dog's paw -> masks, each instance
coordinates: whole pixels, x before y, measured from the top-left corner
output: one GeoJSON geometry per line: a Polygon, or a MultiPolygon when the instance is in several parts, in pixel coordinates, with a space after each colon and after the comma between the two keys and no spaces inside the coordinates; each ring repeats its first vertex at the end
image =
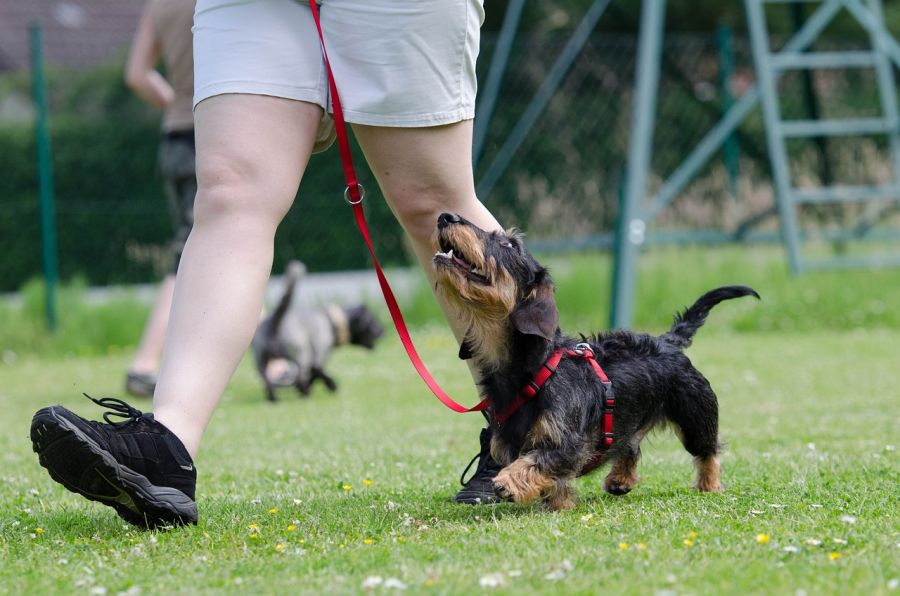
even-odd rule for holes
{"type": "Polygon", "coordinates": [[[719,493],[724,492],[724,488],[720,482],[717,480],[715,481],[699,482],[695,484],[695,488],[700,492],[708,492],[719,493]]]}
{"type": "Polygon", "coordinates": [[[518,504],[528,504],[540,498],[553,484],[552,480],[537,472],[536,468],[529,462],[520,459],[514,462],[499,472],[492,482],[495,493],[500,498],[513,501],[518,504]]]}
{"type": "Polygon", "coordinates": [[[604,483],[604,490],[608,493],[613,495],[620,496],[627,494],[634,488],[626,484],[615,483],[613,482],[604,483]]]}
{"type": "Polygon", "coordinates": [[[513,496],[512,492],[503,484],[496,481],[492,482],[492,487],[495,495],[499,498],[505,500],[512,500],[513,496]]]}
{"type": "Polygon", "coordinates": [[[612,469],[604,479],[603,488],[607,493],[618,496],[628,494],[639,483],[639,477],[632,461],[625,461],[619,460],[614,463],[612,469]]]}

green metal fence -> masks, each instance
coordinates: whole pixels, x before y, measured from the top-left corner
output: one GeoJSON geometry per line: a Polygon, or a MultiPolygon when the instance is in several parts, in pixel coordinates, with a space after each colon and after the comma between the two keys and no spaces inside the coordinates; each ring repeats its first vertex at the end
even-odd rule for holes
{"type": "MultiPolygon", "coordinates": [[[[476,120],[479,140],[476,176],[483,200],[503,224],[526,230],[531,245],[542,252],[612,248],[627,162],[637,43],[635,34],[588,31],[581,46],[559,75],[559,85],[536,112],[528,108],[573,40],[573,29],[518,33],[510,42],[508,60],[489,119],[476,120]],[[514,151],[503,152],[522,117],[528,117],[514,151]]],[[[45,78],[54,177],[59,276],[63,281],[78,275],[97,285],[154,281],[162,272],[170,224],[159,180],[155,177],[156,119],[121,84],[122,54],[107,64],[80,71],[48,68],[45,78]]],[[[655,193],[729,106],[740,101],[754,80],[751,48],[743,32],[727,30],[667,35],[663,45],[648,193],[655,193]]],[[[653,221],[655,242],[720,242],[751,238],[776,240],[777,220],[761,118],[755,113],[734,132],[728,146],[653,221]]],[[[276,271],[290,258],[302,257],[313,271],[366,268],[369,259],[342,198],[339,158],[334,150],[314,157],[296,203],[279,230],[276,241],[276,271]]],[[[33,118],[0,119],[0,153],[6,174],[0,177],[0,278],[0,291],[15,291],[30,277],[42,275],[39,199],[40,195],[33,118]]],[[[876,79],[853,73],[816,72],[810,81],[785,76],[781,93],[785,113],[808,114],[813,107],[825,114],[863,117],[880,96],[876,79]],[[811,84],[826,100],[812,107],[804,89],[811,84]]],[[[795,177],[813,184],[824,178],[876,181],[892,174],[888,149],[876,141],[849,138],[828,145],[824,151],[812,141],[797,147],[791,164],[795,177]]],[[[376,192],[367,203],[379,256],[389,265],[411,264],[400,230],[376,192]]],[[[29,73],[0,73],[0,104],[16,96],[32,102],[29,73]]],[[[854,214],[824,206],[802,213],[805,226],[823,229],[854,214]]],[[[485,33],[479,67],[483,91],[489,88],[487,76],[495,48],[504,46],[502,34],[485,33]]],[[[853,37],[825,37],[821,43],[831,49],[853,50],[865,42],[853,37]]],[[[895,214],[884,214],[875,232],[889,234],[898,227],[895,214]]],[[[585,11],[573,11],[574,23],[585,11]]]]}

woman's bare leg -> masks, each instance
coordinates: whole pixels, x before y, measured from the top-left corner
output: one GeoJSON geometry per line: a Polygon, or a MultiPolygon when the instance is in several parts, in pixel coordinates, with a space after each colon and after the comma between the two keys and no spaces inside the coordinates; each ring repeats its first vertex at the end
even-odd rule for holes
{"type": "Polygon", "coordinates": [[[195,110],[198,191],[195,203],[194,223],[180,263],[162,361],[154,399],[154,416],[180,438],[193,457],[198,451],[200,439],[227,384],[247,348],[257,325],[273,257],[273,242],[276,229],[292,203],[310,155],[322,113],[321,108],[313,104],[265,96],[232,94],[213,97],[200,103],[195,110]]]}
{"type": "MultiPolygon", "coordinates": [[[[354,125],[354,131],[369,164],[391,208],[409,237],[416,256],[434,288],[434,281],[431,263],[434,252],[431,242],[435,229],[438,215],[443,212],[456,212],[485,230],[500,230],[501,226],[476,196],[471,159],[472,135],[472,121],[464,121],[446,126],[422,128],[390,128],[354,125]]],[[[457,339],[460,340],[466,331],[440,295],[435,295],[457,339]]]]}

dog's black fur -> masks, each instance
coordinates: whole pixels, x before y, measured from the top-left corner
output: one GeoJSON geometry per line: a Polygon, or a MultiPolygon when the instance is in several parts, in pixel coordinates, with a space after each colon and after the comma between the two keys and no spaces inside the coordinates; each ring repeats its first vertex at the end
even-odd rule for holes
{"type": "Polygon", "coordinates": [[[285,277],[285,290],[278,304],[271,314],[260,322],[251,344],[259,374],[265,386],[266,396],[269,401],[276,401],[275,387],[289,385],[295,387],[302,397],[310,394],[312,383],[320,379],[332,393],[337,389],[337,383],[323,368],[333,348],[345,343],[372,349],[385,331],[372,312],[363,304],[350,306],[332,305],[326,308],[306,310],[291,307],[294,292],[300,280],[305,274],[305,268],[298,260],[289,264],[285,277]],[[278,359],[285,359],[293,369],[287,375],[292,378],[277,383],[268,377],[267,370],[269,362],[278,359]]]}
{"type": "MultiPolygon", "coordinates": [[[[439,288],[469,327],[459,357],[475,359],[484,395],[489,395],[493,412],[503,412],[557,348],[569,349],[586,340],[613,384],[616,402],[613,427],[615,441],[600,457],[599,464],[613,463],[603,487],[612,494],[627,494],[638,481],[636,468],[640,455],[640,441],[653,427],[667,420],[697,464],[697,488],[702,491],[720,491],[717,399],[708,381],[683,352],[711,309],[720,301],[758,293],[746,286],[728,286],[709,291],[677,317],[670,331],[658,337],[621,330],[578,340],[561,333],[551,276],[529,253],[516,232],[486,232],[457,215],[442,214],[438,221],[434,264],[439,288]]],[[[575,506],[570,482],[597,456],[601,438],[602,385],[588,362],[564,357],[553,376],[533,399],[529,400],[492,434],[491,455],[504,467],[493,482],[498,496],[524,504],[540,497],[551,510],[575,506]]]]}

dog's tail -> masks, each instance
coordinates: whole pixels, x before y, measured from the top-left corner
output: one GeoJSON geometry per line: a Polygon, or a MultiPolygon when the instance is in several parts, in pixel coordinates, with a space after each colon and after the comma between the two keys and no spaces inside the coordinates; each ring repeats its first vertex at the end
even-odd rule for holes
{"type": "Polygon", "coordinates": [[[699,298],[694,304],[675,316],[673,324],[669,331],[661,337],[682,349],[690,346],[694,334],[704,323],[708,314],[713,307],[722,301],[749,295],[760,298],[759,294],[750,287],[737,285],[721,287],[708,292],[699,298]]]}
{"type": "Polygon", "coordinates": [[[293,297],[294,291],[298,283],[306,274],[306,267],[302,262],[294,260],[287,265],[284,276],[283,275],[285,289],[280,301],[270,316],[270,327],[273,332],[278,329],[284,316],[291,304],[293,297]]]}

